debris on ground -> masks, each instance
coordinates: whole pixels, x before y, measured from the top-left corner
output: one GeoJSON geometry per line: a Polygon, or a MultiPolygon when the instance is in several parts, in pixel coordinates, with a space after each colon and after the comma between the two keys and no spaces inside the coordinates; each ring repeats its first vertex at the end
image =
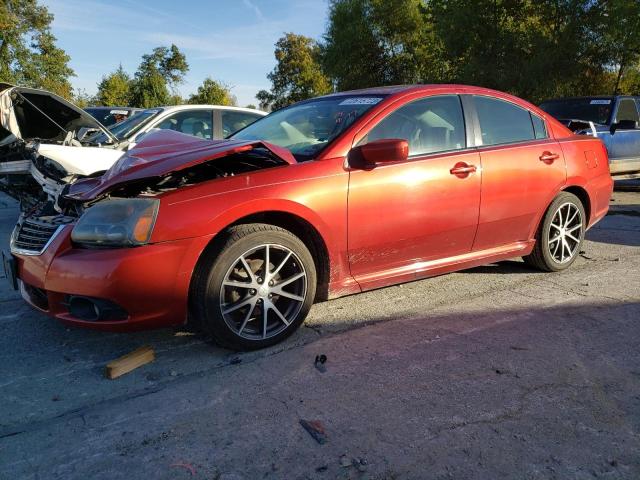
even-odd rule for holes
{"type": "Polygon", "coordinates": [[[105,376],[110,379],[115,379],[131,371],[155,360],[155,354],[153,349],[149,346],[143,346],[119,358],[108,363],[105,370],[105,376]]]}
{"type": "Polygon", "coordinates": [[[229,364],[233,365],[240,364],[242,361],[243,360],[239,357],[233,357],[229,362],[229,364]]]}
{"type": "Polygon", "coordinates": [[[326,368],[325,364],[327,360],[327,356],[325,354],[321,354],[316,356],[314,364],[315,368],[319,370],[322,373],[326,372],[326,368]]]}
{"type": "Polygon", "coordinates": [[[174,468],[176,467],[185,469],[189,471],[191,476],[195,476],[197,473],[195,467],[189,464],[185,463],[175,463],[170,465],[170,467],[174,468]]]}
{"type": "Polygon", "coordinates": [[[587,256],[585,251],[580,251],[579,254],[579,256],[588,260],[593,260],[593,257],[587,256]]]}
{"type": "Polygon", "coordinates": [[[342,455],[340,458],[340,466],[344,468],[348,468],[348,467],[352,466],[353,462],[352,464],[351,458],[350,460],[347,455],[342,455]]]}
{"type": "Polygon", "coordinates": [[[319,444],[323,444],[327,442],[327,437],[323,424],[318,420],[308,420],[300,419],[299,423],[319,444]]]}
{"type": "Polygon", "coordinates": [[[194,332],[184,331],[178,331],[174,333],[174,337],[179,337],[194,336],[195,334],[194,332]]]}

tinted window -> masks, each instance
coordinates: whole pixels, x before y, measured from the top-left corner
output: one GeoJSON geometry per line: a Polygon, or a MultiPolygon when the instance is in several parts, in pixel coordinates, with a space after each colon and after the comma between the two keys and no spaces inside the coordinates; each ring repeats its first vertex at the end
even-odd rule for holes
{"type": "Polygon", "coordinates": [[[537,139],[543,139],[548,137],[544,120],[536,115],[531,114],[531,119],[533,124],[535,137],[537,139]]]}
{"type": "Polygon", "coordinates": [[[540,105],[541,109],[558,119],[562,121],[573,120],[581,120],[589,123],[589,121],[600,124],[607,124],[611,113],[612,105],[612,98],[577,98],[573,99],[554,100],[546,102],[540,105]]]}
{"type": "Polygon", "coordinates": [[[252,113],[222,110],[221,114],[222,118],[222,134],[225,138],[230,135],[247,126],[257,120],[260,116],[252,113]]]}
{"type": "Polygon", "coordinates": [[[360,143],[367,143],[377,140],[398,138],[407,140],[409,144],[409,155],[416,155],[455,150],[465,148],[465,129],[461,105],[459,97],[455,95],[424,98],[406,105],[393,112],[374,127],[360,143]]]}
{"type": "MultiPolygon", "coordinates": [[[[129,138],[151,122],[153,118],[160,114],[163,111],[160,109],[149,109],[131,116],[127,119],[108,128],[113,135],[120,140],[123,140],[129,138]]],[[[100,133],[89,139],[89,142],[96,143],[105,143],[108,139],[105,134],[100,133]]]]}
{"type": "Polygon", "coordinates": [[[475,103],[478,115],[483,143],[485,145],[496,145],[531,140],[535,138],[531,117],[528,111],[513,104],[508,102],[488,97],[480,96],[475,96],[475,103]]]}
{"type": "Polygon", "coordinates": [[[153,128],[168,129],[180,132],[201,138],[212,139],[213,135],[212,112],[209,110],[195,110],[179,112],[168,117],[163,120],[153,128]]]}
{"type": "Polygon", "coordinates": [[[624,120],[631,121],[640,122],[640,121],[634,100],[632,99],[621,99],[619,105],[618,110],[616,116],[616,122],[624,120]]]}

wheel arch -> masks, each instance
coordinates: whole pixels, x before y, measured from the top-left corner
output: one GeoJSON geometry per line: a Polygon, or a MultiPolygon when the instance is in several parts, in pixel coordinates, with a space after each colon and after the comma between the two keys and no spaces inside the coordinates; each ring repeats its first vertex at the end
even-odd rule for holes
{"type": "Polygon", "coordinates": [[[315,301],[323,301],[328,299],[329,295],[330,263],[329,251],[326,241],[318,229],[308,220],[297,214],[283,210],[266,210],[248,214],[231,221],[219,230],[210,240],[199,256],[190,280],[189,296],[191,301],[196,276],[202,271],[202,262],[209,250],[218,248],[223,241],[229,229],[235,226],[256,223],[268,224],[288,230],[302,241],[310,250],[316,268],[317,278],[317,284],[315,301]]]}
{"type": "Polygon", "coordinates": [[[585,214],[587,218],[587,225],[589,225],[591,221],[591,209],[592,211],[591,199],[586,189],[578,185],[571,185],[566,187],[561,191],[571,193],[577,197],[581,202],[585,210],[585,214]]]}

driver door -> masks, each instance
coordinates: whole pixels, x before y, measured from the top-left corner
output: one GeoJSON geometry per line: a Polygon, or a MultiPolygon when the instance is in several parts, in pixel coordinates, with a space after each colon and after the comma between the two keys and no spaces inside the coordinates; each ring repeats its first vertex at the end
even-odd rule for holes
{"type": "Polygon", "coordinates": [[[471,251],[479,217],[481,174],[479,153],[467,147],[465,125],[461,101],[458,95],[443,95],[423,98],[401,106],[370,128],[359,144],[387,138],[405,138],[409,144],[409,156],[406,162],[381,163],[370,169],[350,168],[348,203],[348,248],[351,273],[363,289],[375,288],[416,278],[426,267],[425,262],[465,254],[471,251]],[[475,171],[455,174],[462,166],[475,171]]]}

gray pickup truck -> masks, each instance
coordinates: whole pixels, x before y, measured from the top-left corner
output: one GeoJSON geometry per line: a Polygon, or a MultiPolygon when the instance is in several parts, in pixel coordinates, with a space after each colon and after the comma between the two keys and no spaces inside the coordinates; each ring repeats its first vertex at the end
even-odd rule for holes
{"type": "Polygon", "coordinates": [[[596,136],[602,139],[606,146],[610,161],[610,168],[612,176],[635,174],[640,173],[640,96],[594,96],[592,97],[566,98],[549,100],[542,103],[539,107],[561,121],[576,133],[596,136]]]}

